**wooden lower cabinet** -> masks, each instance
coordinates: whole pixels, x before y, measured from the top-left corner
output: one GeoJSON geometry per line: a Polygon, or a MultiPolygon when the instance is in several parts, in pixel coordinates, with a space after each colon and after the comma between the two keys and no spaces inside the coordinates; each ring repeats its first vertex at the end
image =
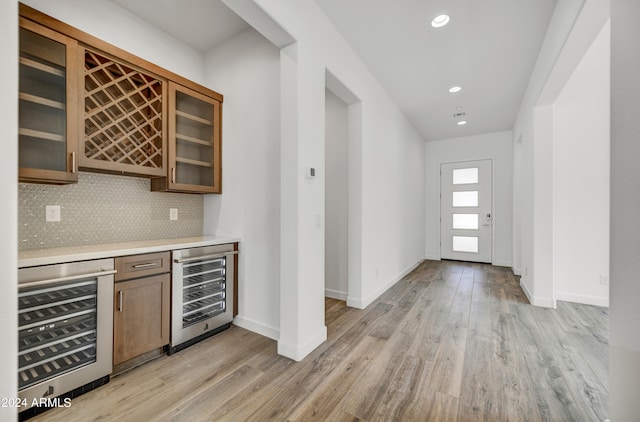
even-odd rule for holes
{"type": "Polygon", "coordinates": [[[163,274],[115,283],[114,294],[114,340],[113,361],[114,366],[150,351],[168,344],[170,339],[170,273],[163,274]]]}

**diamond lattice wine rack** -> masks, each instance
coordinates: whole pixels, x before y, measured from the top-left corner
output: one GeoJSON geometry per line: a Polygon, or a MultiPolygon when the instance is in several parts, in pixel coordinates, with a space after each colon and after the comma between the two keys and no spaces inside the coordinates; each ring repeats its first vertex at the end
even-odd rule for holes
{"type": "Polygon", "coordinates": [[[163,111],[166,86],[162,81],[131,66],[90,50],[86,48],[84,78],[85,83],[84,104],[85,108],[84,117],[84,149],[80,159],[80,164],[83,168],[114,172],[121,172],[149,176],[165,176],[166,150],[166,139],[163,128],[163,111]]]}

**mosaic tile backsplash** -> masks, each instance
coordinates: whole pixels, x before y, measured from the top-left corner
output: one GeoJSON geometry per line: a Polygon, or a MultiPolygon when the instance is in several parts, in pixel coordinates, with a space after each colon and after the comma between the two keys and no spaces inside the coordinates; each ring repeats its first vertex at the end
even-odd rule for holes
{"type": "Polygon", "coordinates": [[[157,192],[150,192],[150,180],[145,178],[81,172],[77,184],[61,186],[34,184],[19,184],[19,250],[27,250],[67,246],[198,236],[203,234],[203,196],[199,195],[157,192]],[[46,205],[60,205],[61,222],[45,222],[46,205]],[[170,208],[178,208],[178,220],[169,220],[170,208]]]}

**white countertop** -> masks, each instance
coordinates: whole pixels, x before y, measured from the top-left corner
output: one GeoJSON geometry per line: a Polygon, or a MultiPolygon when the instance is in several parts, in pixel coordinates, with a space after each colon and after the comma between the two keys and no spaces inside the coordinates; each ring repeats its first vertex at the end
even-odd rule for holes
{"type": "Polygon", "coordinates": [[[241,238],[233,237],[203,236],[196,237],[169,239],[161,239],[129,242],[76,246],[19,251],[18,256],[19,260],[18,264],[19,268],[87,260],[165,251],[222,244],[239,242],[241,238]]]}

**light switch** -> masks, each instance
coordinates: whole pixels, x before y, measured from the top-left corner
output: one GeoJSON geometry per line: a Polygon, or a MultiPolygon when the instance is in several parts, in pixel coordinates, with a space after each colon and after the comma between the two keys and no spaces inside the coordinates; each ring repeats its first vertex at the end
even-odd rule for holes
{"type": "Polygon", "coordinates": [[[174,220],[172,221],[178,220],[178,209],[176,208],[170,208],[170,220],[174,220]]]}
{"type": "Polygon", "coordinates": [[[316,173],[316,169],[312,167],[307,167],[306,170],[306,176],[308,179],[312,179],[315,178],[316,173]]]}

